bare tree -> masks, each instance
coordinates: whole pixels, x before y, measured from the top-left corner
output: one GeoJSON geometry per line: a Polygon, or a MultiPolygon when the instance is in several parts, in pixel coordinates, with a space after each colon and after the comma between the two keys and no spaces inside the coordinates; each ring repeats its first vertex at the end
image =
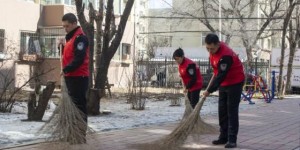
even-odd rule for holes
{"type": "MultiPolygon", "coordinates": [[[[298,5],[299,1],[300,0],[289,0],[288,7],[286,11],[286,15],[285,15],[283,24],[282,39],[281,53],[279,73],[278,88],[278,93],[279,97],[282,97],[284,93],[283,86],[283,81],[282,77],[283,71],[284,62],[284,58],[286,47],[286,42],[285,44],[287,30],[288,26],[289,25],[292,14],[296,5],[298,5]]],[[[293,44],[292,46],[294,46],[293,44]]]]}
{"type": "MultiPolygon", "coordinates": [[[[262,22],[263,23],[259,24],[260,28],[259,28],[258,32],[251,32],[254,34],[250,34],[250,33],[246,31],[247,23],[247,21],[245,21],[244,14],[241,13],[241,11],[235,11],[235,12],[240,19],[237,20],[240,24],[240,31],[243,43],[243,44],[246,49],[248,64],[250,67],[251,65],[251,61],[253,60],[252,53],[253,46],[255,46],[256,45],[258,40],[261,39],[272,36],[274,32],[269,33],[264,31],[268,28],[271,28],[270,23],[275,22],[274,19],[281,17],[281,13],[280,9],[284,3],[280,0],[271,0],[264,3],[266,4],[260,5],[260,8],[264,14],[266,18],[265,20],[261,20],[262,22]],[[276,14],[280,14],[277,17],[276,14]]],[[[248,5],[251,6],[249,10],[251,15],[246,15],[246,19],[252,17],[255,9],[253,8],[258,4],[253,5],[254,1],[250,0],[248,5]]]]}
{"type": "Polygon", "coordinates": [[[90,73],[91,71],[90,77],[92,77],[93,69],[93,59],[94,53],[93,49],[94,45],[94,24],[96,21],[96,64],[96,71],[95,84],[93,88],[92,84],[92,80],[90,80],[90,89],[87,107],[88,107],[88,113],[92,115],[97,115],[100,113],[99,108],[99,103],[100,99],[104,96],[105,86],[109,65],[111,60],[118,48],[122,39],[127,22],[130,13],[133,6],[134,0],[128,0],[117,27],[115,20],[114,9],[113,4],[114,0],[107,0],[106,9],[104,6],[103,0],[99,0],[99,10],[94,10],[92,3],[89,3],[89,22],[84,15],[84,9],[85,7],[81,0],[75,0],[76,4],[76,8],[79,20],[80,23],[88,37],[90,45],[90,73]],[[105,25],[103,30],[102,25],[105,25]]]}
{"type": "Polygon", "coordinates": [[[221,8],[222,14],[221,18],[217,18],[219,10],[219,0],[213,0],[209,1],[205,0],[190,0],[188,1],[184,1],[178,7],[173,7],[173,14],[179,16],[186,17],[190,18],[184,20],[189,20],[191,19],[200,21],[204,25],[212,32],[220,32],[226,37],[224,42],[229,43],[232,37],[240,37],[244,46],[246,49],[248,63],[250,66],[252,59],[252,48],[256,45],[258,40],[268,37],[274,34],[274,31],[268,34],[265,30],[272,27],[271,25],[277,22],[276,20],[282,16],[282,12],[281,10],[284,3],[282,0],[271,0],[264,3],[254,0],[231,0],[225,1],[228,3],[222,4],[221,8]],[[253,24],[253,20],[258,9],[262,11],[264,15],[265,19],[260,19],[260,23],[254,22],[256,25],[253,24]],[[219,19],[222,19],[222,28],[221,32],[218,28],[219,19]]]}
{"type": "Polygon", "coordinates": [[[28,102],[28,121],[41,121],[44,115],[46,109],[48,105],[48,103],[55,88],[55,82],[51,81],[50,81],[46,83],[46,88],[41,91],[31,92],[30,95],[28,102]]]}
{"type": "MultiPolygon", "coordinates": [[[[28,79],[21,85],[18,87],[14,87],[15,79],[16,78],[11,78],[11,73],[13,72],[14,68],[6,69],[7,70],[2,70],[3,68],[1,67],[5,66],[5,62],[9,60],[5,60],[0,63],[0,74],[1,78],[0,82],[1,87],[0,88],[0,112],[11,112],[12,109],[14,104],[19,97],[18,98],[18,93],[30,82],[54,70],[54,68],[50,68],[49,70],[39,72],[32,76],[28,79]]],[[[53,90],[47,93],[46,92],[44,93],[43,91],[43,95],[45,94],[49,95],[47,97],[43,96],[40,98],[39,103],[42,104],[47,105],[48,103],[48,101],[54,89],[54,82],[53,85],[53,90]]],[[[35,111],[37,112],[36,114],[41,116],[42,118],[44,113],[39,113],[43,111],[45,110],[43,110],[41,111],[35,111]]],[[[40,108],[38,109],[41,110],[40,108]]]]}
{"type": "Polygon", "coordinates": [[[155,50],[159,47],[165,47],[170,46],[171,43],[170,42],[167,38],[163,37],[154,37],[156,38],[151,37],[151,39],[149,36],[149,41],[147,45],[147,50],[146,54],[148,57],[149,58],[154,58],[155,56],[155,50]]]}
{"type": "Polygon", "coordinates": [[[15,41],[4,38],[6,45],[4,48],[4,53],[3,53],[5,57],[0,59],[0,112],[11,112],[14,105],[16,101],[21,99],[23,95],[22,92],[23,88],[29,85],[33,82],[35,86],[35,92],[32,91],[31,98],[36,100],[32,102],[30,98],[28,102],[29,104],[30,102],[33,109],[28,108],[28,120],[42,120],[45,111],[49,100],[54,90],[55,84],[54,82],[51,82],[51,86],[52,90],[48,90],[49,86],[47,85],[46,89],[40,93],[41,84],[39,78],[56,69],[52,67],[46,70],[39,65],[43,63],[43,59],[42,59],[36,55],[25,55],[24,56],[25,52],[17,53],[17,50],[19,46],[15,41]],[[24,73],[19,73],[15,76],[15,69],[17,56],[22,61],[27,64],[30,68],[29,78],[28,79],[24,73]],[[16,76],[18,76],[18,79],[24,81],[20,85],[16,85],[18,82],[16,76]]]}
{"type": "MultiPolygon", "coordinates": [[[[289,34],[288,39],[290,47],[289,50],[290,48],[287,70],[287,76],[286,87],[285,89],[289,91],[291,90],[291,80],[293,67],[293,63],[296,50],[297,45],[300,40],[300,19],[299,17],[300,13],[299,6],[297,6],[296,9],[295,16],[298,16],[295,18],[295,22],[294,23],[292,18],[290,21],[289,26],[289,34]],[[296,31],[293,30],[295,27],[296,31]]],[[[281,92],[284,93],[285,93],[285,91],[281,92]]]]}

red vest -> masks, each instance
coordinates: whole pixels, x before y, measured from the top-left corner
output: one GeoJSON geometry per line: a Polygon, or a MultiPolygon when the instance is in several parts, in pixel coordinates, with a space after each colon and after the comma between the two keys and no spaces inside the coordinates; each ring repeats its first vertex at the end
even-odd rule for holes
{"type": "MultiPolygon", "coordinates": [[[[82,28],[78,28],[76,32],[75,32],[73,36],[70,40],[66,42],[63,53],[63,67],[64,67],[71,63],[74,59],[74,49],[75,51],[74,43],[77,36],[81,35],[85,35],[83,31],[82,32],[82,28]]],[[[85,57],[84,61],[75,71],[65,74],[65,76],[89,76],[89,48],[87,48],[86,56],[85,57]]]]}
{"type": "Polygon", "coordinates": [[[220,47],[218,51],[214,54],[210,54],[210,61],[212,65],[214,72],[215,77],[218,73],[218,63],[223,56],[232,56],[233,60],[231,67],[227,73],[227,74],[224,80],[221,84],[221,86],[227,86],[235,84],[240,83],[245,80],[245,75],[243,70],[243,66],[240,60],[233,50],[226,45],[225,43],[221,42],[220,43],[220,47]]]}
{"type": "Polygon", "coordinates": [[[187,70],[188,65],[191,64],[195,64],[196,66],[196,72],[197,80],[195,84],[189,89],[189,91],[193,91],[198,90],[202,88],[202,77],[200,71],[199,66],[191,60],[187,58],[184,58],[183,62],[178,67],[180,75],[183,81],[184,85],[187,85],[188,83],[191,79],[191,78],[188,73],[187,70]]]}

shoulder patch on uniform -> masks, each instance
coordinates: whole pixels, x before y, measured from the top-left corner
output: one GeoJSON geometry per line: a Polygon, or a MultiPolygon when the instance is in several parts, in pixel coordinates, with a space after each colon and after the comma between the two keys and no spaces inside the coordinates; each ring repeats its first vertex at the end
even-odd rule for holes
{"type": "Polygon", "coordinates": [[[83,42],[79,42],[77,45],[77,49],[79,50],[83,50],[84,46],[84,43],[83,42]]]}
{"type": "Polygon", "coordinates": [[[227,69],[227,64],[223,63],[224,64],[220,64],[220,68],[223,72],[224,71],[227,69]]]}
{"type": "Polygon", "coordinates": [[[188,71],[190,75],[194,75],[194,69],[188,69],[188,71]]]}

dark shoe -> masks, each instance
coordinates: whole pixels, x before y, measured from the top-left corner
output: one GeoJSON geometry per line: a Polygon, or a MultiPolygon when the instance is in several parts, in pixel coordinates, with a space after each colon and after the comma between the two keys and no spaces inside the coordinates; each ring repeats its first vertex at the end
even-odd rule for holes
{"type": "Polygon", "coordinates": [[[237,146],[237,144],[235,143],[228,142],[227,144],[226,142],[225,148],[236,148],[237,146]]]}
{"type": "Polygon", "coordinates": [[[227,139],[220,139],[212,141],[212,144],[217,145],[226,144],[227,143],[227,139]]]}

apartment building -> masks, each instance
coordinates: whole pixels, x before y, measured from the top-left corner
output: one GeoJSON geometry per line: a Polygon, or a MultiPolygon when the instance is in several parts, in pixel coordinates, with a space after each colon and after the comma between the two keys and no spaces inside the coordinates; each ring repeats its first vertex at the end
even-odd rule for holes
{"type": "MultiPolygon", "coordinates": [[[[199,49],[199,55],[203,54],[204,59],[208,55],[205,48],[205,44],[204,40],[206,35],[211,32],[198,18],[203,19],[203,13],[202,9],[207,9],[208,13],[208,20],[212,26],[217,32],[218,35],[220,35],[218,31],[221,30],[223,34],[219,37],[224,41],[226,40],[226,34],[231,34],[233,35],[230,40],[229,45],[235,49],[243,59],[247,59],[244,45],[241,37],[248,36],[251,43],[252,37],[253,39],[262,25],[264,19],[252,19],[246,20],[247,22],[246,26],[241,26],[237,21],[237,19],[223,19],[227,17],[232,18],[234,16],[226,16],[221,8],[221,12],[218,12],[218,6],[216,3],[214,11],[210,9],[201,7],[191,1],[173,0],[169,8],[153,9],[149,9],[149,15],[152,18],[148,18],[149,26],[148,34],[149,36],[149,41],[162,42],[157,44],[160,50],[163,49],[175,49],[180,47],[187,49],[199,49]],[[240,32],[242,27],[245,32],[240,32]],[[229,25],[232,20],[233,24],[229,25]]],[[[263,39],[259,39],[253,47],[254,51],[261,49],[270,51],[272,47],[272,41],[278,41],[273,38],[279,38],[274,36],[270,36],[263,39]]],[[[269,11],[270,8],[264,0],[260,0],[254,8],[253,15],[249,18],[262,18],[266,16],[260,8],[266,6],[266,11],[269,11]]],[[[261,59],[269,60],[271,54],[267,51],[262,51],[260,60],[261,59]]],[[[229,5],[228,1],[220,1],[223,8],[229,8],[229,5]]],[[[270,29],[268,26],[267,30],[270,29]]],[[[268,34],[263,34],[264,36],[268,34]]]]}
{"type": "MultiPolygon", "coordinates": [[[[71,0],[2,0],[6,2],[0,4],[0,21],[0,61],[6,63],[0,69],[9,73],[11,78],[15,78],[14,86],[18,87],[25,83],[30,78],[34,72],[33,67],[39,64],[39,69],[47,71],[54,67],[54,70],[41,77],[42,83],[45,83],[50,80],[57,81],[57,85],[61,84],[59,75],[60,71],[59,53],[58,46],[58,39],[63,38],[66,34],[61,24],[61,17],[65,14],[71,12],[76,14],[75,1],[71,0]],[[38,62],[39,58],[43,58],[43,62],[38,62]]],[[[118,85],[122,82],[123,87],[126,81],[122,81],[122,71],[127,69],[129,75],[133,73],[132,65],[135,52],[134,39],[135,32],[134,31],[135,22],[133,13],[131,13],[118,51],[112,61],[109,71],[109,82],[113,84],[118,85]]],[[[114,7],[116,18],[116,24],[120,19],[120,17],[125,7],[127,0],[115,0],[114,7]]],[[[92,2],[96,8],[99,7],[99,0],[82,0],[87,5],[88,1],[92,2]]],[[[84,11],[87,15],[88,10],[84,11]]]]}

